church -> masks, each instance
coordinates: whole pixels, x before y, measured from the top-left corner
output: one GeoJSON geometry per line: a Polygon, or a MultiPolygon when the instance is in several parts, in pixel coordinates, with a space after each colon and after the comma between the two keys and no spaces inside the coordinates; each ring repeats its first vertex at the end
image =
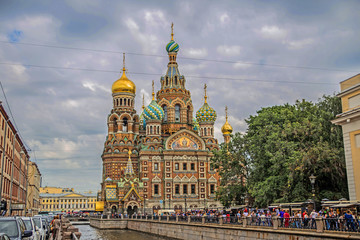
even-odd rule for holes
{"type": "MultiPolygon", "coordinates": [[[[219,148],[218,141],[214,136],[214,124],[217,117],[216,112],[207,101],[206,84],[204,88],[204,103],[195,115],[190,92],[186,87],[186,77],[180,74],[176,58],[180,47],[174,40],[173,27],[172,25],[171,40],[165,47],[169,57],[166,74],[160,78],[161,88],[155,94],[153,81],[152,100],[148,106],[144,106],[144,99],[141,116],[136,113],[135,104],[136,84],[126,76],[125,59],[121,78],[115,81],[112,86],[113,107],[107,118],[108,131],[102,156],[103,168],[100,199],[104,204],[104,208],[114,213],[125,213],[129,214],[143,212],[151,213],[160,209],[186,210],[204,208],[222,208],[221,202],[217,201],[215,192],[220,185],[220,180],[216,170],[211,167],[210,162],[212,151],[219,148]]],[[[222,129],[225,142],[229,141],[232,128],[228,122],[226,113],[226,121],[222,129]]]]}

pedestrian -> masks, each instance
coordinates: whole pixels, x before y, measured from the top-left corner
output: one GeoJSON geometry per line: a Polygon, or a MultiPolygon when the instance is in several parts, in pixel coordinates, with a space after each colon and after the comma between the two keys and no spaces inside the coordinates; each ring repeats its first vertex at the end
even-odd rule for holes
{"type": "Polygon", "coordinates": [[[286,210],[283,216],[284,217],[284,221],[286,223],[284,224],[285,228],[288,228],[289,226],[290,215],[288,210],[286,210]]]}

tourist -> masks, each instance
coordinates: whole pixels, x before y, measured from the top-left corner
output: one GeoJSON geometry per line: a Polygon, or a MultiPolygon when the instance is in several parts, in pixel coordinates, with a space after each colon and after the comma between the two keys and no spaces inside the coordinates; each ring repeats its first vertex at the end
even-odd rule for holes
{"type": "Polygon", "coordinates": [[[284,213],[284,216],[283,214],[285,224],[284,225],[285,228],[288,228],[289,226],[290,215],[288,210],[287,209],[284,213]]]}

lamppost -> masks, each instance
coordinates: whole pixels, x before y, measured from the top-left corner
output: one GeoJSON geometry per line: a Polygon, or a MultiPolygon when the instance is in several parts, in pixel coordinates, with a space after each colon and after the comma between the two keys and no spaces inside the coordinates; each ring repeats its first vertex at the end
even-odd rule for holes
{"type": "Polygon", "coordinates": [[[184,195],[185,203],[185,214],[187,211],[187,195],[184,195]]]}
{"type": "Polygon", "coordinates": [[[312,187],[312,197],[314,208],[315,212],[316,211],[315,196],[315,190],[314,186],[315,188],[316,175],[315,177],[312,173],[310,177],[309,177],[312,187]]]}

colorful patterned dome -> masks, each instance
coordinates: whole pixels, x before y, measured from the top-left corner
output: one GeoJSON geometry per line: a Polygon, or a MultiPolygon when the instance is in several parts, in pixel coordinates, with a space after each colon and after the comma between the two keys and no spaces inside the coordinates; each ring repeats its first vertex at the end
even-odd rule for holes
{"type": "Polygon", "coordinates": [[[199,124],[194,116],[193,121],[193,130],[197,132],[199,129],[199,124]]]}
{"type": "Polygon", "coordinates": [[[197,111],[196,116],[198,122],[215,122],[217,115],[216,116],[216,111],[207,104],[207,102],[205,102],[203,106],[197,111]]]}
{"type": "Polygon", "coordinates": [[[146,126],[146,122],[144,118],[144,112],[142,112],[139,119],[140,125],[141,128],[142,126],[144,130],[146,126]]]}
{"type": "Polygon", "coordinates": [[[163,109],[161,107],[155,100],[152,100],[150,104],[145,108],[143,112],[143,116],[145,120],[152,120],[154,119],[159,120],[161,121],[163,119],[164,115],[163,109]]]}
{"type": "Polygon", "coordinates": [[[178,52],[179,50],[179,45],[173,40],[171,40],[166,46],[166,50],[168,53],[173,52],[178,52]]]}

